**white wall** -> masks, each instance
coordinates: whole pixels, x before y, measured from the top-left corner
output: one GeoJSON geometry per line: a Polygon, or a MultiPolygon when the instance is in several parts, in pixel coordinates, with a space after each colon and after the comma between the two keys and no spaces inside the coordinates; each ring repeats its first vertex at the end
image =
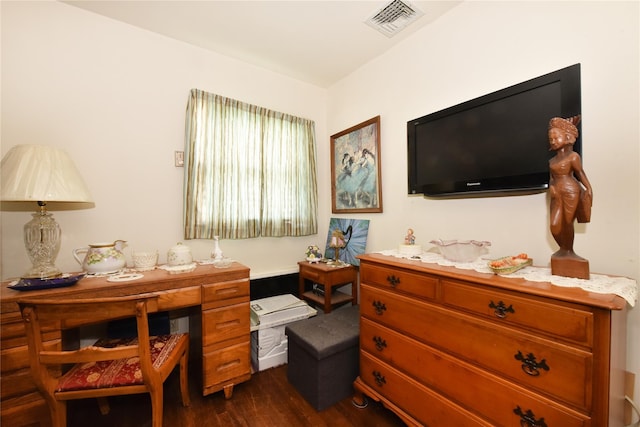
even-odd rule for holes
{"type": "MultiPolygon", "coordinates": [[[[594,189],[594,203],[591,223],[578,226],[574,248],[577,253],[589,260],[591,271],[640,278],[640,253],[639,100],[639,2],[496,2],[475,1],[462,3],[438,20],[329,89],[328,132],[332,134],[376,115],[381,115],[382,170],[384,213],[367,216],[371,219],[368,251],[396,248],[409,227],[414,228],[418,243],[430,248],[429,241],[435,238],[488,240],[492,242],[491,252],[495,257],[527,251],[537,265],[548,265],[550,256],[557,248],[548,228],[548,203],[546,194],[498,198],[443,200],[407,196],[406,122],[410,120],[534,77],[577,63],[582,63],[583,164],[594,189]]],[[[628,367],[637,374],[636,396],[640,387],[640,305],[628,312],[628,367]]]]}
{"type": "MultiPolygon", "coordinates": [[[[165,262],[167,250],[182,239],[182,195],[183,169],[174,167],[174,151],[183,149],[185,110],[190,88],[198,88],[315,121],[318,145],[326,144],[326,90],[270,72],[58,2],[2,2],[2,156],[14,145],[25,143],[48,144],[66,149],[76,162],[94,198],[95,209],[53,212],[63,231],[63,240],[57,264],[64,271],[76,271],[80,267],[72,257],[72,250],[96,242],[106,242],[121,239],[128,241],[127,256],[135,248],[159,249],[161,262],[165,262]]],[[[297,271],[297,261],[303,259],[305,248],[311,244],[324,245],[329,218],[330,206],[327,188],[321,187],[319,197],[319,235],[300,238],[269,238],[235,241],[221,240],[221,247],[225,254],[250,266],[254,277],[297,271]]],[[[3,212],[2,217],[2,278],[20,276],[30,265],[22,241],[22,226],[31,218],[27,212],[3,212]]],[[[188,241],[196,259],[208,258],[213,248],[212,241],[188,241]]],[[[319,182],[329,182],[329,165],[320,158],[319,182]]]]}
{"type": "MultiPolygon", "coordinates": [[[[578,228],[575,251],[589,260],[594,271],[640,278],[640,223],[639,82],[638,2],[465,2],[327,91],[57,2],[0,2],[2,25],[2,104],[1,155],[20,143],[43,143],[65,148],[76,161],[97,203],[94,210],[55,212],[63,231],[63,242],[57,265],[67,272],[78,269],[70,250],[94,242],[127,239],[132,247],[159,248],[163,262],[167,249],[181,239],[182,170],[173,167],[173,152],[183,148],[184,110],[189,90],[195,87],[315,120],[318,140],[319,235],[305,238],[259,239],[221,242],[224,253],[251,267],[253,278],[294,270],[307,244],[324,245],[330,210],[329,135],[381,114],[383,200],[384,213],[352,216],[372,219],[367,249],[373,251],[396,247],[409,227],[414,228],[420,245],[436,237],[490,240],[495,256],[525,251],[539,264],[546,264],[556,246],[548,231],[548,203],[545,194],[513,197],[457,200],[430,200],[406,195],[406,121],[577,62],[582,63],[584,167],[595,189],[592,222],[578,228]]],[[[22,226],[30,217],[26,212],[2,212],[2,279],[18,276],[30,266],[22,242],[22,226]]],[[[628,368],[640,375],[640,307],[629,310],[628,368]]],[[[210,256],[211,241],[188,241],[197,259],[210,256]]]]}

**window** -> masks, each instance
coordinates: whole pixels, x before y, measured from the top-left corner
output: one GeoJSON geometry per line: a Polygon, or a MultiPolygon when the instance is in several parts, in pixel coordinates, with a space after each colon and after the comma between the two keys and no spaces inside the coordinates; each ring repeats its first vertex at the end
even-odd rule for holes
{"type": "Polygon", "coordinates": [[[184,226],[184,239],[211,239],[215,236],[228,239],[238,239],[260,237],[303,236],[317,233],[317,197],[315,125],[313,121],[270,110],[192,88],[187,107],[185,137],[184,226]]]}

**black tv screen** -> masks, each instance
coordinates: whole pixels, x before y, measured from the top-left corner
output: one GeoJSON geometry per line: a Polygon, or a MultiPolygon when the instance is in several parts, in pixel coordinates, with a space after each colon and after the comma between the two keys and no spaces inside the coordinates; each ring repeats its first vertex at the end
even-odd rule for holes
{"type": "MultiPolygon", "coordinates": [[[[506,193],[543,191],[548,188],[549,178],[548,160],[555,154],[549,148],[547,132],[549,120],[554,117],[570,117],[581,113],[580,63],[407,122],[408,152],[408,194],[422,194],[430,197],[483,195],[489,193],[506,193]]],[[[581,154],[580,137],[574,145],[574,150],[581,154]]]]}

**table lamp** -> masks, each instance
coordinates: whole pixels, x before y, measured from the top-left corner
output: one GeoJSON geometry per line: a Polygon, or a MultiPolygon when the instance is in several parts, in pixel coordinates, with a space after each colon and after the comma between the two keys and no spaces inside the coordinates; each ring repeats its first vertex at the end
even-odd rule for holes
{"type": "Polygon", "coordinates": [[[10,149],[1,162],[1,188],[0,197],[3,202],[36,202],[39,208],[33,215],[33,219],[24,225],[24,240],[27,252],[33,265],[23,277],[47,279],[61,275],[61,271],[54,265],[61,244],[61,228],[46,208],[48,202],[57,202],[75,204],[92,202],[91,196],[73,161],[65,151],[53,147],[40,145],[17,145],[10,149]]]}
{"type": "Polygon", "coordinates": [[[343,232],[339,229],[335,229],[332,234],[331,240],[329,246],[334,249],[335,259],[327,264],[331,265],[340,266],[344,264],[339,258],[339,253],[341,248],[345,247],[345,238],[343,232]]]}

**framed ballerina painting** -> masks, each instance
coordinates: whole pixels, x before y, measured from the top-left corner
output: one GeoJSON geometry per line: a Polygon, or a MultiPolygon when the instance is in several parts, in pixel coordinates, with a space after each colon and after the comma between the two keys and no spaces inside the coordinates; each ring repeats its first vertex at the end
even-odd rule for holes
{"type": "Polygon", "coordinates": [[[382,203],[380,149],[380,115],[331,136],[331,168],[332,190],[332,213],[379,213],[383,212],[382,203]]]}

